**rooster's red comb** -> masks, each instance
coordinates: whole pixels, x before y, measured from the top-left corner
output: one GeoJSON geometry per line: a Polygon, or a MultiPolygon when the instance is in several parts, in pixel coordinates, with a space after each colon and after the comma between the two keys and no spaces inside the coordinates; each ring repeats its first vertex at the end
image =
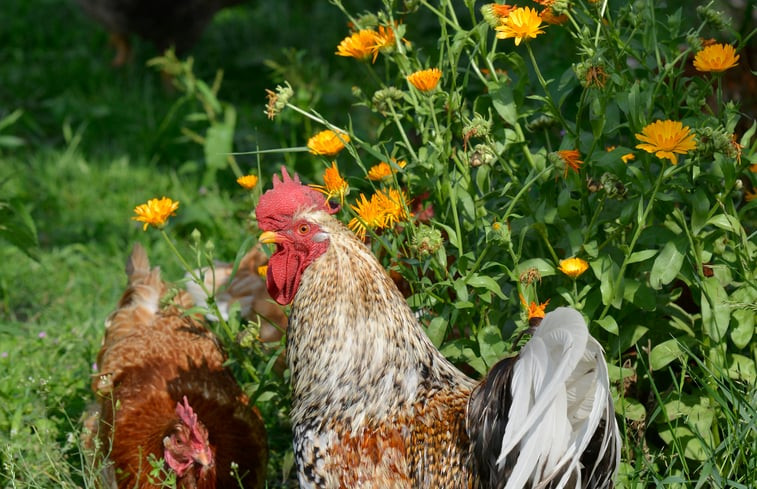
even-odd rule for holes
{"type": "Polygon", "coordinates": [[[255,211],[259,227],[264,231],[271,230],[275,222],[285,219],[301,209],[310,207],[321,208],[332,214],[338,210],[332,208],[322,194],[310,187],[302,184],[297,173],[291,178],[284,166],[281,170],[281,180],[277,174],[273,176],[273,188],[265,192],[261,197],[255,211]]]}

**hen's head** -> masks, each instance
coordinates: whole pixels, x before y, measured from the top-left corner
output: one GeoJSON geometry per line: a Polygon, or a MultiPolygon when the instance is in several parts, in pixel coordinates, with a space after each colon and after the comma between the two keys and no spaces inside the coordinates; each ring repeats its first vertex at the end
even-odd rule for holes
{"type": "Polygon", "coordinates": [[[178,420],[171,428],[163,440],[164,450],[164,458],[169,467],[176,473],[179,480],[191,472],[195,479],[199,480],[211,472],[214,466],[214,452],[209,442],[207,429],[198,419],[197,415],[189,404],[185,395],[182,402],[177,403],[176,412],[178,420]]]}
{"type": "Polygon", "coordinates": [[[328,236],[317,223],[303,218],[303,213],[312,210],[321,210],[329,214],[337,212],[338,208],[331,207],[328,201],[317,191],[301,183],[298,176],[290,177],[285,168],[282,168],[282,180],[274,176],[273,187],[262,195],[256,208],[256,216],[260,229],[264,231],[259,242],[276,244],[276,249],[269,261],[267,275],[267,285],[270,295],[281,305],[291,303],[298,288],[302,274],[307,266],[328,248],[328,236]]]}

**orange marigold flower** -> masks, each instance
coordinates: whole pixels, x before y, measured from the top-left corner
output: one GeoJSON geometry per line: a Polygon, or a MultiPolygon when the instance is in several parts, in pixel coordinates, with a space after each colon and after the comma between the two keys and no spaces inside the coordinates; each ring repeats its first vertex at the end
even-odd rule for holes
{"type": "Polygon", "coordinates": [[[753,200],[757,199],[757,191],[752,190],[752,191],[747,190],[744,194],[744,197],[747,202],[751,202],[753,200]]]}
{"type": "Polygon", "coordinates": [[[677,158],[676,154],[685,154],[692,150],[696,149],[696,141],[688,126],[684,127],[682,123],[678,121],[666,120],[659,120],[644,127],[641,132],[634,136],[643,143],[636,145],[636,148],[641,149],[654,154],[659,158],[665,158],[670,160],[673,165],[677,164],[677,158]]]}
{"type": "Polygon", "coordinates": [[[546,313],[546,306],[549,304],[550,300],[549,298],[546,302],[540,304],[536,302],[527,303],[523,295],[519,294],[520,300],[523,306],[527,308],[527,318],[529,321],[534,318],[543,319],[546,313]]]}
{"type": "Polygon", "coordinates": [[[621,156],[621,160],[625,163],[627,163],[635,159],[635,157],[634,153],[628,153],[621,156]]]}
{"type": "Polygon", "coordinates": [[[740,56],[735,53],[735,49],[732,45],[726,44],[712,44],[699,51],[695,56],[693,63],[694,67],[699,71],[704,72],[722,72],[733,67],[737,66],[740,56]]]}
{"type": "Polygon", "coordinates": [[[258,181],[258,176],[251,174],[240,177],[236,179],[237,183],[244,188],[249,190],[255,187],[258,181]]]}
{"type": "Polygon", "coordinates": [[[502,19],[501,24],[495,28],[497,31],[496,37],[501,39],[514,38],[516,47],[522,40],[536,37],[544,32],[541,28],[542,19],[536,10],[529,7],[522,8],[520,7],[515,9],[506,17],[502,19]]]}
{"type": "Polygon", "coordinates": [[[144,223],[143,230],[146,230],[149,225],[159,228],[163,227],[169,217],[174,215],[179,206],[179,202],[163,196],[161,199],[150,199],[147,203],[136,206],[134,210],[135,216],[132,217],[133,220],[139,221],[144,223]]]}
{"type": "MultiPolygon", "coordinates": [[[[378,181],[390,177],[394,172],[395,174],[397,170],[387,163],[382,161],[378,164],[371,167],[368,172],[368,179],[374,181],[378,181]]],[[[403,160],[399,161],[392,159],[393,163],[400,168],[404,168],[406,165],[406,161],[403,160]]]]}
{"type": "Polygon", "coordinates": [[[572,257],[572,258],[561,260],[558,268],[561,272],[574,279],[584,273],[588,268],[588,263],[582,259],[577,257],[572,257]]]}
{"type": "Polygon", "coordinates": [[[569,168],[578,173],[581,165],[583,164],[583,161],[579,159],[581,155],[578,150],[559,150],[558,154],[565,164],[564,176],[567,176],[569,168]]]}
{"type": "Polygon", "coordinates": [[[373,56],[374,62],[376,57],[378,48],[377,45],[379,40],[378,35],[375,31],[369,29],[365,29],[354,33],[342,40],[338,46],[336,53],[338,56],[351,57],[362,60],[373,56]]]}
{"type": "Polygon", "coordinates": [[[413,85],[417,89],[423,92],[427,92],[433,90],[437,85],[443,73],[437,68],[432,68],[414,72],[406,77],[409,83],[413,85]]]}
{"type": "Polygon", "coordinates": [[[341,132],[337,133],[328,129],[320,132],[310,138],[307,143],[307,147],[312,154],[332,156],[338,154],[350,140],[349,135],[341,132]]]}
{"type": "Polygon", "coordinates": [[[343,205],[345,195],[349,194],[349,186],[345,179],[341,175],[336,164],[336,161],[332,161],[332,166],[326,169],[323,175],[324,185],[310,184],[311,187],[325,194],[327,199],[338,197],[341,205],[343,205]]]}
{"type": "Polygon", "coordinates": [[[540,17],[545,23],[555,25],[559,25],[564,23],[568,20],[568,16],[564,14],[559,15],[555,15],[555,14],[551,7],[547,7],[540,13],[540,17]]]}

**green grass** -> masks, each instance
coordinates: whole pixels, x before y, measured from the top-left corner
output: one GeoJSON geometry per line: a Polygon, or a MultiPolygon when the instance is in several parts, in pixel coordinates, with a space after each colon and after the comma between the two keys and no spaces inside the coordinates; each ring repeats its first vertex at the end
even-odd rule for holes
{"type": "MultiPolygon", "coordinates": [[[[0,203],[12,202],[15,224],[30,216],[38,244],[25,251],[0,238],[0,421],[0,488],[93,487],[97,475],[82,456],[79,444],[80,418],[93,397],[89,387],[92,365],[101,341],[104,320],[121,295],[125,283],[124,262],[134,242],[144,242],[153,263],[160,265],[168,279],[180,280],[184,271],[158,232],[145,232],[132,218],[134,206],[163,194],[181,202],[181,213],[171,220],[171,233],[182,251],[188,252],[195,228],[213,243],[215,256],[229,261],[248,237],[249,197],[236,186],[232,169],[221,166],[210,180],[203,147],[187,138],[184,127],[203,135],[208,126],[196,97],[166,89],[158,72],[145,64],[158,55],[149,44],[136,41],[133,62],[120,69],[111,69],[107,35],[78,11],[73,2],[56,0],[6,0],[0,20],[0,121],[16,110],[23,111],[16,122],[0,129],[0,203]]],[[[655,291],[648,309],[659,304],[655,323],[643,323],[637,308],[624,320],[635,325],[614,336],[602,330],[611,359],[633,363],[633,374],[616,375],[618,389],[627,381],[622,419],[625,439],[621,487],[746,487],[757,478],[757,390],[735,373],[700,355],[709,348],[689,338],[673,353],[676,357],[653,369],[661,350],[649,348],[671,338],[675,324],[699,324],[701,317],[671,307],[679,292],[671,287],[655,291]]],[[[347,32],[346,21],[329,2],[267,0],[247,3],[219,14],[194,50],[194,76],[211,84],[219,68],[225,74],[217,99],[235,108],[234,149],[239,151],[300,146],[320,126],[289,111],[270,122],[264,115],[265,90],[287,80],[297,87],[295,106],[314,108],[344,126],[348,120],[370,137],[383,136],[382,152],[395,135],[354,99],[353,84],[365,89],[372,83],[367,70],[354,69],[355,61],[334,56],[335,47],[347,32]]],[[[260,400],[268,425],[273,452],[268,487],[292,486],[290,436],[287,425],[284,380],[265,378],[270,384],[260,400]]],[[[323,162],[300,153],[282,153],[259,158],[249,154],[235,159],[242,170],[270,175],[282,162],[315,179],[323,162]]],[[[423,11],[406,26],[415,52],[429,60],[451,46],[438,44],[436,18],[423,11]]],[[[541,66],[548,79],[569,80],[571,59],[557,55],[570,36],[559,31],[541,66]]],[[[669,230],[641,234],[640,245],[652,249],[669,230]]],[[[748,242],[754,243],[754,217],[744,211],[748,242]]],[[[724,263],[747,262],[724,244],[724,263]]],[[[234,367],[251,390],[257,386],[237,363],[234,367]]],[[[668,9],[667,26],[689,20],[685,11],[683,21],[668,9]]],[[[507,189],[498,186],[488,194],[505,200],[507,189]]],[[[648,265],[631,264],[642,276],[649,273],[648,265]]],[[[465,96],[483,93],[472,81],[465,96]]],[[[391,70],[380,62],[373,67],[383,76],[391,70]]],[[[409,134],[414,144],[421,145],[421,132],[409,134]]],[[[723,177],[718,175],[707,181],[716,188],[723,177]]],[[[612,212],[626,203],[607,201],[612,212]]],[[[714,238],[702,237],[702,246],[713,246],[714,238]]],[[[558,283],[559,276],[546,276],[545,284],[558,283]]],[[[604,300],[593,290],[594,308],[604,300]]],[[[475,262],[465,255],[454,266],[475,262]]],[[[461,5],[459,16],[464,22],[469,12],[461,5]]],[[[470,312],[449,308],[462,319],[470,312]]],[[[265,356],[255,359],[256,368],[266,363],[265,356]]],[[[617,222],[606,222],[608,236],[617,222]]],[[[376,7],[355,1],[361,10],[376,7]]],[[[559,217],[572,216],[566,205],[559,217]]],[[[437,204],[439,214],[450,210],[437,204]]],[[[411,183],[422,187],[422,177],[411,183]]]]}

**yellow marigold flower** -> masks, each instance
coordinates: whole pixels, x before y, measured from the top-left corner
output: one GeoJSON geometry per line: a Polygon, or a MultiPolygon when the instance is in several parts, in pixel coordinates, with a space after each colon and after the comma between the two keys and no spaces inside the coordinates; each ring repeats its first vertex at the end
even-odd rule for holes
{"type": "Polygon", "coordinates": [[[341,41],[337,48],[336,54],[340,56],[351,57],[358,59],[366,59],[373,56],[374,62],[377,54],[377,49],[378,37],[375,31],[368,29],[364,29],[352,34],[341,41]]]}
{"type": "Polygon", "coordinates": [[[522,294],[519,294],[520,300],[523,306],[527,308],[527,318],[529,321],[534,318],[541,319],[545,318],[546,310],[546,306],[549,304],[550,300],[549,298],[546,302],[539,304],[533,301],[528,304],[522,294]]]}
{"type": "Polygon", "coordinates": [[[349,135],[341,132],[337,133],[328,129],[320,132],[310,138],[307,143],[308,148],[312,154],[332,156],[338,154],[350,140],[349,135]]]}
{"type": "MultiPolygon", "coordinates": [[[[388,50],[394,48],[395,44],[395,33],[393,28],[388,26],[379,26],[378,30],[375,34],[375,46],[376,50],[388,50]]],[[[376,57],[376,54],[374,54],[374,62],[376,57]]]]}
{"type": "Polygon", "coordinates": [[[559,150],[558,154],[565,164],[564,176],[567,176],[569,168],[578,173],[581,165],[583,164],[583,161],[579,159],[580,157],[580,152],[577,150],[559,150]]]}
{"type": "MultiPolygon", "coordinates": [[[[374,181],[378,181],[390,177],[394,172],[395,174],[397,170],[393,168],[389,163],[383,161],[378,164],[371,167],[368,172],[368,179],[374,181]]],[[[392,159],[393,162],[400,168],[404,168],[406,165],[406,161],[403,160],[399,161],[392,159]]]]}
{"type": "Polygon", "coordinates": [[[341,175],[336,164],[336,161],[332,161],[332,166],[326,169],[323,174],[324,186],[311,184],[310,186],[326,195],[327,199],[338,197],[341,205],[343,205],[344,201],[344,196],[349,193],[349,186],[345,179],[341,175]]]}
{"type": "Polygon", "coordinates": [[[670,160],[672,164],[677,164],[677,157],[675,153],[681,154],[685,154],[692,150],[696,149],[696,141],[688,126],[684,127],[682,123],[678,121],[666,120],[659,120],[648,125],[642,129],[642,133],[634,135],[643,143],[636,145],[636,148],[641,149],[654,154],[659,158],[666,158],[670,160]]]}
{"type": "Polygon", "coordinates": [[[385,162],[380,162],[380,163],[371,167],[368,172],[368,179],[374,181],[382,180],[391,176],[393,172],[389,164],[385,162]]]}
{"type": "Polygon", "coordinates": [[[258,265],[257,271],[258,275],[262,277],[266,277],[267,273],[268,265],[260,265],[259,267],[258,265]]]}
{"type": "Polygon", "coordinates": [[[249,190],[255,187],[258,181],[258,176],[251,174],[240,177],[236,179],[237,183],[244,188],[249,190]]]}
{"type": "Polygon", "coordinates": [[[587,262],[580,258],[576,257],[571,257],[573,258],[565,259],[560,261],[558,269],[563,273],[574,279],[581,275],[587,270],[589,266],[587,262]]]}
{"type": "Polygon", "coordinates": [[[147,230],[148,224],[158,228],[162,228],[169,217],[174,215],[179,206],[179,202],[163,196],[161,199],[150,199],[147,203],[139,205],[134,209],[135,216],[131,219],[139,221],[144,223],[143,230],[147,230]]]}
{"type": "Polygon", "coordinates": [[[407,210],[408,202],[405,194],[394,189],[380,190],[373,194],[369,200],[362,193],[355,205],[350,206],[358,215],[349,222],[348,227],[354,231],[359,238],[364,239],[367,229],[383,229],[392,227],[399,222],[407,220],[410,216],[407,210]]]}
{"type": "Polygon", "coordinates": [[[635,159],[635,155],[632,153],[628,153],[621,156],[621,160],[625,163],[627,163],[635,159]]]}
{"type": "Polygon", "coordinates": [[[368,200],[362,192],[359,198],[355,204],[350,206],[358,215],[349,222],[348,226],[360,239],[364,239],[367,228],[374,229],[383,227],[385,221],[383,211],[375,198],[368,200]]]}
{"type": "Polygon", "coordinates": [[[408,201],[405,194],[393,188],[391,188],[386,191],[379,191],[375,193],[373,197],[377,200],[377,202],[384,215],[384,227],[388,228],[401,221],[405,221],[409,218],[408,207],[408,201]]]}
{"type": "Polygon", "coordinates": [[[417,71],[407,76],[407,80],[417,89],[423,92],[427,92],[433,90],[437,85],[443,73],[437,68],[428,69],[417,71]]]}
{"type": "Polygon", "coordinates": [[[520,7],[515,9],[506,17],[502,19],[501,24],[495,28],[498,31],[496,37],[501,39],[514,38],[516,47],[522,40],[536,37],[544,32],[540,29],[542,20],[537,11],[529,7],[521,8],[520,7]]]}
{"type": "Polygon", "coordinates": [[[736,66],[740,57],[735,52],[735,48],[728,44],[714,44],[706,47],[699,51],[695,56],[693,63],[694,67],[699,71],[704,72],[722,72],[736,66]]]}

